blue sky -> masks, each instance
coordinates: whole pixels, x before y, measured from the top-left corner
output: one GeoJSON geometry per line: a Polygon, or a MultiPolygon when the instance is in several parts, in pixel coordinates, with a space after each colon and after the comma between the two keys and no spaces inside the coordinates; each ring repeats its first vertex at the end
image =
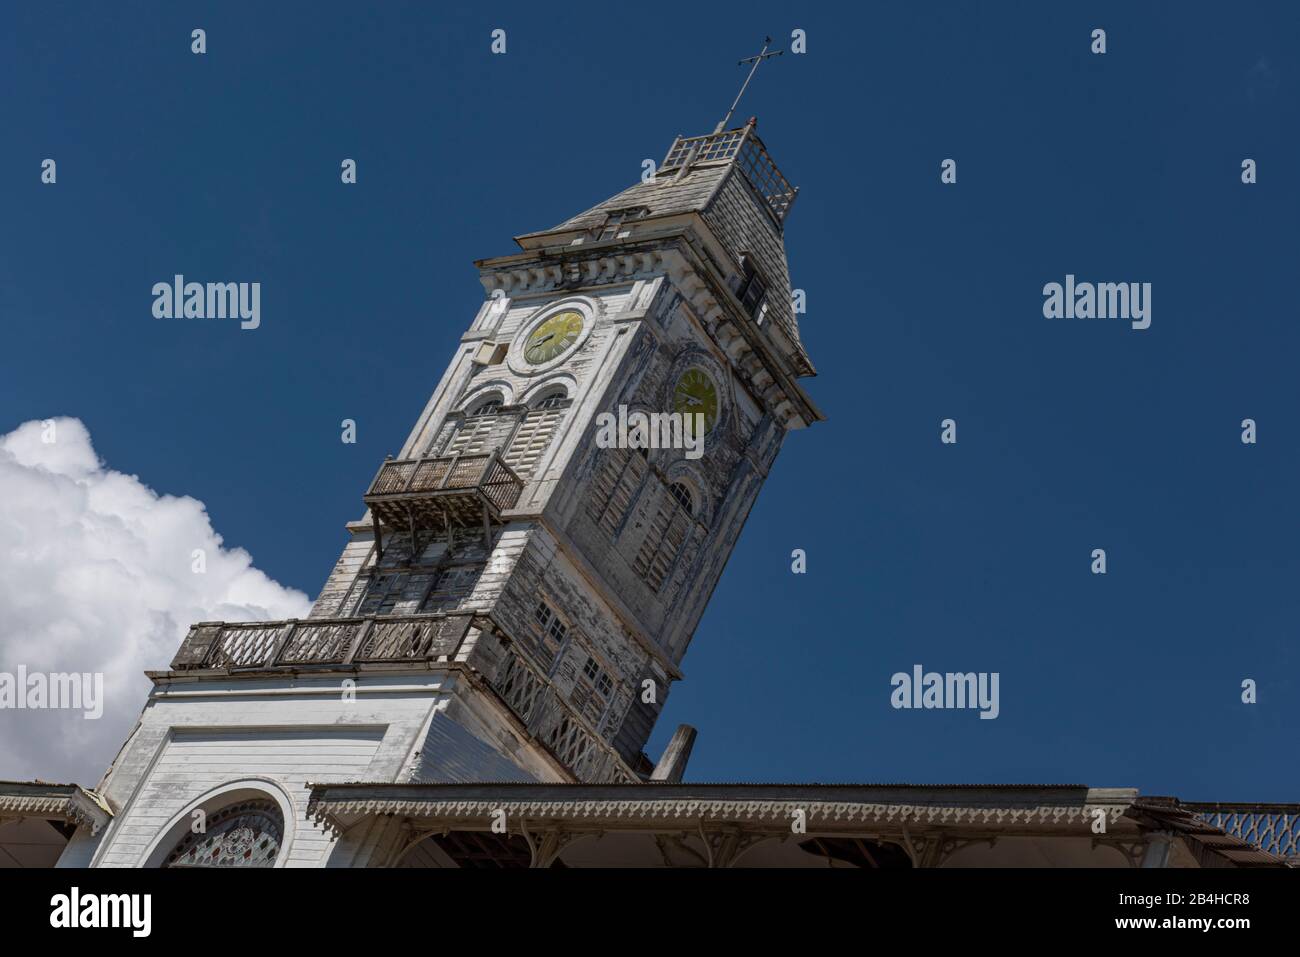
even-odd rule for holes
{"type": "Polygon", "coordinates": [[[830,421],[791,435],[709,607],[649,750],[656,755],[679,721],[701,729],[689,776],[696,780],[1087,783],[1204,800],[1300,800],[1294,745],[1300,726],[1300,632],[1296,270],[1300,7],[1282,3],[1205,7],[1157,4],[696,4],[672,17],[658,6],[394,3],[356,5],[242,2],[6,5],[0,16],[0,262],[0,431],[60,414],[83,419],[103,460],[160,491],[203,500],[217,530],[278,582],[317,594],[380,460],[399,448],[483,296],[471,260],[512,251],[511,236],[551,226],[632,184],[678,135],[710,131],[744,77],[735,60],[804,28],[809,52],[764,66],[743,104],[784,172],[802,189],[786,232],[793,282],[809,294],[802,336],[821,374],[807,386],[830,421]],[[262,328],[155,321],[150,286],[175,274],[262,282],[262,328]],[[932,670],[1000,672],[1001,717],[983,722],[970,711],[893,711],[889,676],[919,663],[932,670]],[[1065,278],[1152,283],[1152,327],[1043,319],[1041,288],[1065,278]],[[358,185],[339,184],[341,158],[358,159],[358,185]],[[489,32],[507,29],[508,55],[489,55],[489,32]],[[58,160],[57,187],[38,182],[43,158],[58,160]],[[939,421],[957,419],[958,445],[940,444],[939,421]],[[357,445],[339,443],[341,419],[359,422],[357,445]],[[1090,574],[1091,550],[1107,549],[1108,575],[1090,574]],[[957,185],[939,183],[940,161],[958,160],[957,185]],[[1107,54],[1088,52],[1093,27],[1107,29],[1107,54]],[[808,574],[790,574],[791,549],[807,550],[808,574]],[[190,54],[192,28],[207,30],[208,54],[190,54]],[[1242,679],[1259,681],[1259,703],[1241,704],[1242,679]],[[1258,445],[1240,443],[1244,417],[1258,421],[1258,445]],[[1259,162],[1259,183],[1240,183],[1244,157],[1259,162]]]}

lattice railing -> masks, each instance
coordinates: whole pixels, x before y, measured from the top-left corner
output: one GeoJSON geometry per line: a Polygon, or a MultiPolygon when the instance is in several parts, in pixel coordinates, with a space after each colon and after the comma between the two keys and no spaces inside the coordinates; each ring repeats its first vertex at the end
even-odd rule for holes
{"type": "Polygon", "coordinates": [[[764,197],[780,222],[784,220],[797,194],[797,189],[788,182],[762,146],[751,137],[742,145],[737,163],[755,189],[764,197]]]}
{"type": "MultiPolygon", "coordinates": [[[[488,487],[503,489],[514,488],[516,498],[522,488],[522,480],[494,453],[484,453],[385,461],[368,490],[367,495],[473,490],[488,487]]],[[[503,492],[497,496],[503,508],[514,504],[508,493],[503,492]]]]}
{"type": "Polygon", "coordinates": [[[679,167],[689,160],[695,162],[725,161],[734,158],[738,153],[748,133],[749,127],[743,127],[695,137],[677,138],[670,148],[660,168],[665,170],[679,167]]]}
{"type": "Polygon", "coordinates": [[[401,660],[434,658],[452,655],[459,641],[458,626],[462,619],[404,617],[395,619],[375,618],[367,637],[358,653],[358,660],[401,660]]]}
{"type": "Polygon", "coordinates": [[[343,661],[360,626],[360,622],[328,620],[320,623],[302,622],[292,628],[276,659],[280,664],[343,661]]]}
{"type": "Polygon", "coordinates": [[[497,689],[507,704],[525,724],[533,717],[535,706],[545,686],[544,682],[525,665],[519,656],[511,654],[507,656],[506,660],[497,683],[497,689]]]}
{"type": "Polygon", "coordinates": [[[228,668],[247,667],[266,662],[271,657],[284,630],[284,622],[244,624],[229,626],[220,633],[218,641],[214,642],[209,657],[211,664],[206,666],[228,668]]]}
{"type": "Polygon", "coordinates": [[[688,164],[732,160],[743,173],[748,181],[767,203],[778,223],[783,223],[798,193],[778,168],[753,130],[753,125],[690,138],[678,137],[671,146],[660,168],[662,172],[688,164]]]}
{"type": "Polygon", "coordinates": [[[548,736],[548,744],[564,764],[572,769],[578,778],[585,781],[590,779],[595,761],[598,754],[593,737],[570,715],[563,715],[553,726],[548,736]]]}
{"type": "Polygon", "coordinates": [[[381,468],[379,473],[374,480],[367,494],[380,494],[397,493],[405,491],[408,487],[419,463],[413,459],[404,461],[387,461],[381,468]]]}
{"type": "Polygon", "coordinates": [[[1189,804],[1180,802],[1180,807],[1191,811],[1208,823],[1260,849],[1282,857],[1295,859],[1300,858],[1300,804],[1189,804]]]}
{"type": "Polygon", "coordinates": [[[507,648],[491,684],[504,701],[534,735],[582,782],[593,783],[616,781],[635,783],[638,779],[628,770],[615,750],[595,731],[587,725],[559,695],[547,679],[513,648],[507,648]]]}
{"type": "Polygon", "coordinates": [[[509,466],[494,456],[484,470],[480,484],[481,490],[497,509],[502,511],[515,506],[522,490],[522,480],[509,466]]]}
{"type": "Polygon", "coordinates": [[[351,664],[356,662],[419,661],[453,658],[472,621],[472,613],[404,616],[381,616],[244,623],[202,623],[192,627],[171,665],[174,670],[268,668],[351,664]]]}
{"type": "Polygon", "coordinates": [[[442,528],[445,524],[472,525],[500,518],[500,513],[515,506],[523,490],[523,480],[493,451],[402,460],[388,460],[380,467],[363,499],[377,521],[395,528],[442,528]]]}

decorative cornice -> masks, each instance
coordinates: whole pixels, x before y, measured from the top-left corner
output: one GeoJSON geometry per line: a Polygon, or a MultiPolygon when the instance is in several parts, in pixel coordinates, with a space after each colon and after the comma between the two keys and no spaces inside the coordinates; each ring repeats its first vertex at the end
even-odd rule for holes
{"type": "Polygon", "coordinates": [[[536,294],[562,290],[576,283],[603,284],[644,278],[663,271],[663,252],[659,250],[645,250],[629,252],[624,249],[593,249],[585,251],[580,246],[567,248],[558,262],[538,263],[534,260],[516,265],[491,266],[485,263],[479,278],[488,296],[493,296],[499,290],[505,295],[536,294]]]}
{"type": "Polygon", "coordinates": [[[412,820],[479,829],[487,826],[496,812],[504,810],[509,821],[522,820],[537,824],[552,823],[585,830],[636,830],[693,828],[701,823],[739,825],[780,833],[788,832],[797,812],[803,811],[808,832],[955,828],[985,832],[1072,832],[1082,836],[1091,834],[1100,809],[1109,826],[1123,817],[1128,805],[1108,803],[1089,805],[982,806],[771,800],[700,800],[696,799],[537,801],[444,800],[435,798],[330,797],[327,786],[313,796],[307,813],[325,826],[340,828],[342,819],[381,815],[405,817],[412,820]]]}
{"type": "Polygon", "coordinates": [[[762,356],[757,330],[748,335],[739,327],[749,319],[742,317],[735,296],[706,280],[697,264],[672,242],[687,238],[688,229],[656,237],[654,247],[604,246],[567,246],[557,251],[480,261],[480,281],[487,295],[535,295],[572,290],[576,286],[601,285],[667,275],[699,321],[715,340],[743,379],[748,379],[772,415],[786,429],[802,428],[820,416],[783,371],[774,376],[768,366],[780,362],[773,356],[762,356]]]}
{"type": "Polygon", "coordinates": [[[77,785],[51,786],[36,784],[0,784],[0,820],[27,818],[59,819],[79,826],[87,826],[94,835],[112,818],[112,811],[97,795],[77,785]]]}

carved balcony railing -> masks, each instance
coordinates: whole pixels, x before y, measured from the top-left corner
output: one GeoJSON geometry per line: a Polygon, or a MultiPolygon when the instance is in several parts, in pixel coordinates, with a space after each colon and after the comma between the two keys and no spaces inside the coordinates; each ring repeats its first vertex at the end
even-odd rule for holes
{"type": "Polygon", "coordinates": [[[320,666],[350,666],[364,663],[423,662],[454,658],[474,617],[472,613],[456,614],[307,619],[240,623],[206,622],[193,625],[171,665],[172,670],[258,670],[320,666]]]}
{"type": "MultiPolygon", "coordinates": [[[[193,625],[170,666],[176,672],[214,672],[259,674],[269,671],[297,673],[369,666],[456,661],[471,626],[491,628],[491,618],[482,608],[440,614],[306,619],[236,623],[206,622],[193,625]]],[[[613,781],[634,783],[639,780],[608,741],[564,700],[544,673],[511,647],[506,646],[491,660],[486,682],[535,738],[581,781],[591,783],[613,781]]],[[[471,668],[490,663],[470,655],[468,659],[471,668]]]]}
{"type": "Polygon", "coordinates": [[[1192,803],[1180,802],[1178,807],[1192,812],[1211,825],[1262,850],[1300,863],[1300,804],[1270,804],[1192,803]]]}
{"type": "Polygon", "coordinates": [[[363,499],[375,521],[396,529],[440,529],[446,526],[474,526],[500,520],[501,512],[515,506],[523,489],[523,481],[495,452],[384,461],[363,499]]]}

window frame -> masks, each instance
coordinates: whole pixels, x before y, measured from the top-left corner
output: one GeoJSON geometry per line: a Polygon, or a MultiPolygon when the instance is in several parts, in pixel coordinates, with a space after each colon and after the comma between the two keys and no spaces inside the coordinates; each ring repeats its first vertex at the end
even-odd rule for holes
{"type": "Polygon", "coordinates": [[[477,418],[489,415],[499,414],[505,405],[504,396],[498,392],[494,392],[475,401],[473,405],[465,408],[462,412],[463,418],[477,418]]]}
{"type": "Polygon", "coordinates": [[[745,255],[742,264],[742,277],[736,291],[736,297],[747,315],[759,322],[765,312],[764,307],[771,289],[770,284],[762,273],[754,264],[751,256],[745,255]],[[756,286],[759,292],[750,305],[751,293],[756,286]]]}
{"type": "Polygon", "coordinates": [[[650,214],[650,208],[643,206],[632,206],[608,210],[605,219],[601,225],[592,229],[591,234],[593,241],[600,242],[618,238],[621,227],[645,218],[650,214]]]}
{"type": "Polygon", "coordinates": [[[549,641],[555,643],[555,650],[554,659],[559,660],[560,652],[569,638],[570,632],[568,624],[554,607],[543,597],[539,597],[533,611],[533,623],[538,627],[540,640],[544,643],[549,641]],[[548,614],[545,621],[540,613],[544,610],[548,614]]]}

